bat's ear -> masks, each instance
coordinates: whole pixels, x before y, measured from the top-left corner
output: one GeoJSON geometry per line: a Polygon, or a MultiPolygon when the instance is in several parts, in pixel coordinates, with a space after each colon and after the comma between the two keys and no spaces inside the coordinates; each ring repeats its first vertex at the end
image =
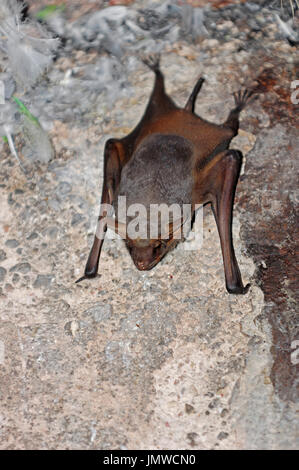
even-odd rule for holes
{"type": "Polygon", "coordinates": [[[112,217],[107,217],[107,226],[111,229],[116,233],[122,237],[120,238],[126,239],[127,235],[126,224],[118,221],[112,217]]]}

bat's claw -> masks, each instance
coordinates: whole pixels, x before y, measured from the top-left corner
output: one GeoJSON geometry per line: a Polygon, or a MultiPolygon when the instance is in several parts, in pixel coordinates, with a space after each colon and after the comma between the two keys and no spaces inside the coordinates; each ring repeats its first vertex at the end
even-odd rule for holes
{"type": "Polygon", "coordinates": [[[85,277],[87,276],[82,276],[82,277],[75,281],[75,283],[78,283],[88,278],[85,277]]]}
{"type": "Polygon", "coordinates": [[[237,92],[233,93],[236,108],[239,112],[242,111],[252,98],[255,93],[255,91],[251,89],[246,89],[242,91],[241,90],[237,92]]]}
{"type": "Polygon", "coordinates": [[[159,70],[160,60],[160,53],[153,53],[151,54],[146,54],[142,56],[141,57],[142,62],[150,68],[151,70],[155,72],[159,70]]]}

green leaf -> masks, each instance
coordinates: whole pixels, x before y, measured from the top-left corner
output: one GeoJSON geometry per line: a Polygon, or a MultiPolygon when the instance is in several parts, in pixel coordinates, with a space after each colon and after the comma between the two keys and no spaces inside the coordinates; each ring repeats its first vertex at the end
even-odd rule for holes
{"type": "Polygon", "coordinates": [[[8,143],[8,140],[6,136],[2,136],[3,141],[6,143],[8,143]]]}
{"type": "Polygon", "coordinates": [[[55,13],[59,13],[65,10],[65,4],[58,5],[52,4],[50,5],[48,5],[35,14],[36,18],[40,20],[47,20],[47,18],[55,13]]]}
{"type": "Polygon", "coordinates": [[[34,123],[35,125],[40,126],[38,119],[34,116],[20,99],[15,96],[13,96],[13,100],[15,101],[18,106],[21,113],[25,115],[28,119],[34,123]]]}

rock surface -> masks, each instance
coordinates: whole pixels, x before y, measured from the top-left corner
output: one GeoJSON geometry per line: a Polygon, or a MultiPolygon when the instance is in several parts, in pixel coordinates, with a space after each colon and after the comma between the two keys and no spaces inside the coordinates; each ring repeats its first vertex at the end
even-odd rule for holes
{"type": "MultiPolygon", "coordinates": [[[[188,249],[189,240],[180,245],[150,272],[138,272],[120,240],[105,240],[98,279],[76,285],[75,280],[82,274],[95,228],[103,177],[103,146],[108,137],[126,135],[141,117],[152,87],[153,76],[132,53],[126,56],[126,65],[106,50],[76,50],[71,36],[66,51],[62,51],[50,73],[49,83],[39,83],[34,96],[28,96],[39,117],[48,127],[57,156],[47,164],[26,162],[22,156],[24,141],[20,134],[14,139],[26,167],[25,175],[8,151],[7,144],[1,143],[0,226],[0,372],[1,420],[0,449],[296,449],[296,403],[298,399],[298,362],[295,350],[298,346],[295,248],[298,243],[297,192],[298,106],[291,101],[291,82],[295,79],[296,49],[282,37],[271,11],[262,7],[262,2],[215,2],[216,9],[207,9],[204,23],[208,37],[194,38],[192,34],[162,37],[162,65],[168,92],[182,106],[199,75],[205,75],[206,82],[197,103],[197,113],[218,124],[225,119],[233,104],[231,93],[257,80],[262,93],[242,114],[240,133],[231,146],[243,151],[245,163],[237,190],[234,217],[235,247],[244,281],[252,284],[246,296],[231,296],[225,290],[222,261],[217,231],[209,206],[204,209],[204,244],[197,253],[188,249]],[[98,90],[78,80],[69,87],[62,82],[82,73],[96,74],[103,64],[111,66],[98,90]],[[117,85],[113,106],[106,81],[112,69],[117,85]]],[[[153,8],[152,3],[143,1],[127,6],[129,13],[138,17],[145,31],[163,29],[163,18],[155,11],[141,21],[144,10],[153,8]]],[[[86,23],[85,10],[77,20],[79,26],[86,23]]],[[[173,13],[173,28],[181,27],[177,16],[173,13]]],[[[122,24],[121,11],[113,28],[122,24]]],[[[78,34],[76,42],[84,48],[82,37],[78,34]]]]}

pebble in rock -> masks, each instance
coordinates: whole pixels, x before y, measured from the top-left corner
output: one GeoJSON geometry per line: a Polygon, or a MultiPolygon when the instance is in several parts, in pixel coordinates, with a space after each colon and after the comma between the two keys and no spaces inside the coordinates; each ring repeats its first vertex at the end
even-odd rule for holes
{"type": "Polygon", "coordinates": [[[100,302],[96,302],[92,307],[83,312],[83,316],[87,317],[91,316],[95,322],[102,322],[110,318],[112,314],[112,306],[109,304],[105,304],[100,302]]]}
{"type": "Polygon", "coordinates": [[[7,272],[5,268],[1,267],[0,268],[0,282],[3,282],[5,278],[7,272]]]}
{"type": "Polygon", "coordinates": [[[228,433],[224,432],[220,432],[217,437],[217,439],[221,440],[226,439],[229,435],[228,433]]]}
{"type": "Polygon", "coordinates": [[[33,285],[34,288],[46,288],[50,287],[52,281],[54,277],[53,275],[38,275],[33,285]]]}
{"type": "Polygon", "coordinates": [[[17,283],[20,279],[20,275],[16,273],[15,272],[12,278],[12,282],[14,283],[17,283]]]}
{"type": "Polygon", "coordinates": [[[74,226],[78,225],[80,223],[84,220],[84,217],[79,213],[74,213],[71,221],[71,225],[74,226]]]}
{"type": "Polygon", "coordinates": [[[56,189],[56,192],[58,196],[63,197],[70,193],[72,189],[72,186],[67,182],[63,181],[59,183],[56,189]]]}
{"type": "Polygon", "coordinates": [[[22,262],[17,264],[10,269],[10,272],[17,272],[22,274],[26,274],[31,271],[31,266],[30,264],[26,262],[22,262]]]}
{"type": "Polygon", "coordinates": [[[28,240],[30,241],[35,239],[38,238],[38,234],[35,232],[31,233],[27,238],[27,240],[28,240]]]}
{"type": "Polygon", "coordinates": [[[5,244],[7,247],[12,248],[17,248],[15,247],[19,246],[20,243],[15,239],[10,239],[6,241],[5,244]]]}

